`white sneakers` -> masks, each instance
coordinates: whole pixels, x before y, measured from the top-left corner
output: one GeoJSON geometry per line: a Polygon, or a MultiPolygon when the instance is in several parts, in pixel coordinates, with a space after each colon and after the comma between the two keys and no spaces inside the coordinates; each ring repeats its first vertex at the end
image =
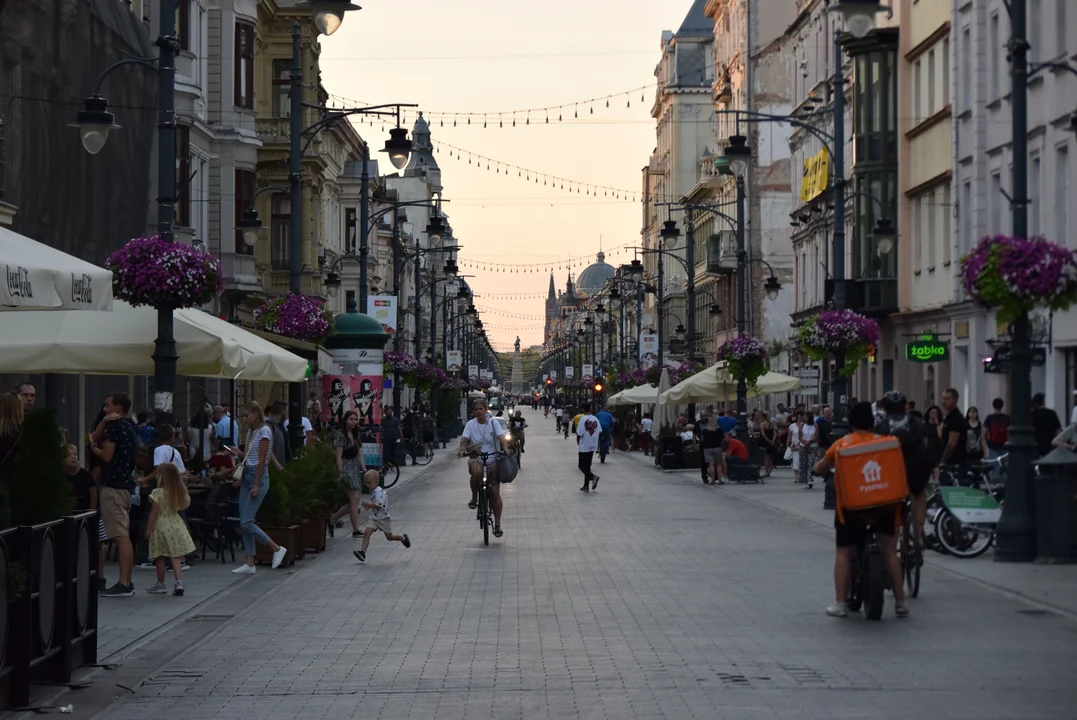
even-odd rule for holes
{"type": "MultiPolygon", "coordinates": [[[[283,562],[288,549],[282,546],[272,555],[272,562],[271,567],[276,570],[283,562]]],[[[232,571],[233,574],[241,575],[252,574],[256,574],[256,567],[254,566],[243,564],[232,571]]]]}

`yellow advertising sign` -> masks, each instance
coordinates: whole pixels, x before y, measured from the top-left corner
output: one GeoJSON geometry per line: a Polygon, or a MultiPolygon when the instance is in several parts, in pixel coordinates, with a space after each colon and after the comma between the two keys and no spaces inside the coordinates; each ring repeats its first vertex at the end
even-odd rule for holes
{"type": "Polygon", "coordinates": [[[804,160],[804,164],[800,194],[800,201],[806,202],[811,200],[826,190],[829,180],[829,153],[824,149],[815,155],[804,160]]]}

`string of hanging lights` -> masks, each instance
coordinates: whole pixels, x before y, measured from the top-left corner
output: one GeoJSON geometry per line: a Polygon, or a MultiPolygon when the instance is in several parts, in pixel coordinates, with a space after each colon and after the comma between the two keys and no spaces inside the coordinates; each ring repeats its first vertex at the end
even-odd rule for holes
{"type": "MultiPolygon", "coordinates": [[[[626,110],[630,109],[634,98],[638,95],[640,105],[645,106],[646,100],[645,92],[656,87],[657,83],[650,84],[626,90],[558,104],[538,107],[483,111],[459,111],[423,110],[424,116],[431,125],[436,121],[439,126],[480,125],[485,129],[493,127],[499,128],[568,122],[572,120],[594,116],[596,103],[600,111],[610,109],[624,100],[626,110]]],[[[341,101],[345,106],[358,107],[367,106],[367,102],[330,94],[331,99],[341,101]]]]}
{"type": "MultiPolygon", "coordinates": [[[[459,259],[460,267],[472,270],[480,270],[499,273],[548,273],[560,270],[570,270],[587,267],[594,262],[593,257],[580,257],[552,262],[526,263],[510,263],[475,260],[464,258],[459,259]]],[[[612,248],[605,252],[610,256],[627,255],[632,247],[630,243],[612,248]]]]}
{"type": "MultiPolygon", "coordinates": [[[[543,186],[561,190],[565,190],[569,193],[588,197],[605,198],[612,201],[639,202],[642,196],[639,192],[611,186],[580,181],[509,163],[439,140],[435,143],[435,152],[441,155],[443,147],[448,149],[450,158],[462,161],[466,155],[469,164],[508,177],[515,171],[517,177],[537,185],[541,182],[543,186]]],[[[372,116],[368,119],[369,124],[395,124],[395,120],[390,121],[380,117],[372,116]]],[[[338,98],[347,104],[359,102],[345,98],[338,98]]],[[[407,123],[402,116],[401,123],[407,123]]],[[[367,103],[358,103],[361,107],[367,103]]]]}
{"type": "Polygon", "coordinates": [[[537,185],[541,181],[541,185],[581,195],[610,198],[627,202],[639,202],[640,192],[598,184],[583,182],[508,163],[441,141],[436,141],[436,152],[440,153],[442,147],[448,148],[450,158],[462,160],[467,156],[468,164],[509,177],[514,171],[518,177],[537,185]]]}

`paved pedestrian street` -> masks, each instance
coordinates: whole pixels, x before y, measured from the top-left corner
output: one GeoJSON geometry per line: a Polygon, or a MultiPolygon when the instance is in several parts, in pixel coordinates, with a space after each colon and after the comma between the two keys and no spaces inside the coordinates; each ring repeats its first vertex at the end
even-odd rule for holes
{"type": "Polygon", "coordinates": [[[620,453],[595,466],[602,478],[595,493],[581,493],[573,440],[553,435],[553,419],[529,412],[528,449],[518,481],[504,489],[506,535],[485,547],[468,500],[464,461],[449,459],[390,494],[393,530],[411,535],[412,549],[374,537],[365,566],[351,556],[358,543],[338,536],[328,552],[286,579],[237,602],[238,590],[228,597],[235,616],[148,676],[98,716],[112,720],[352,718],[404,719],[627,718],[1074,718],[1077,706],[1077,620],[929,566],[909,620],[896,620],[891,596],[882,622],[828,618],[823,611],[832,598],[833,531],[701,483],[697,473],[662,473],[620,453]]]}

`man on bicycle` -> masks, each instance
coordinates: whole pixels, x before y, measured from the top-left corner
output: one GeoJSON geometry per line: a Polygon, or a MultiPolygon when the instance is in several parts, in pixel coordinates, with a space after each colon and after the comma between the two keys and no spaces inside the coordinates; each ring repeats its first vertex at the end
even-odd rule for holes
{"type": "Polygon", "coordinates": [[[516,410],[515,414],[509,421],[510,430],[515,441],[518,444],[521,454],[525,452],[524,445],[524,429],[527,425],[522,415],[522,411],[516,410]]]}
{"type": "Polygon", "coordinates": [[[556,431],[560,431],[563,418],[564,410],[559,404],[555,409],[555,417],[556,431]]]}
{"type": "MultiPolygon", "coordinates": [[[[851,586],[853,561],[858,548],[866,544],[870,533],[875,533],[889,576],[895,599],[895,615],[901,619],[910,613],[904,603],[903,580],[901,562],[897,554],[896,531],[899,506],[888,505],[864,510],[835,512],[836,550],[834,577],[836,602],[825,610],[831,617],[846,617],[848,613],[847,601],[851,586]]],[[[873,431],[875,419],[871,403],[859,402],[850,409],[849,420],[852,432],[833,444],[814,468],[815,474],[826,477],[837,463],[837,452],[843,448],[875,440],[877,436],[873,431]]]]}
{"type": "Polygon", "coordinates": [[[926,489],[932,473],[932,458],[930,454],[928,430],[924,424],[915,417],[907,413],[907,404],[905,396],[899,391],[890,391],[885,394],[882,399],[885,418],[876,424],[875,433],[882,435],[893,435],[899,440],[905,465],[913,516],[916,527],[918,548],[923,549],[923,531],[926,515],[926,489]]]}
{"type": "Polygon", "coordinates": [[[501,527],[502,502],[498,476],[497,451],[509,452],[508,436],[503,431],[497,419],[488,416],[488,407],[486,399],[476,399],[472,410],[474,417],[466,424],[461,436],[458,456],[472,455],[469,465],[471,496],[468,507],[473,510],[478,507],[478,496],[483,476],[483,463],[479,453],[486,453],[486,473],[490,497],[490,506],[494,515],[494,536],[500,538],[503,534],[501,527]]]}

